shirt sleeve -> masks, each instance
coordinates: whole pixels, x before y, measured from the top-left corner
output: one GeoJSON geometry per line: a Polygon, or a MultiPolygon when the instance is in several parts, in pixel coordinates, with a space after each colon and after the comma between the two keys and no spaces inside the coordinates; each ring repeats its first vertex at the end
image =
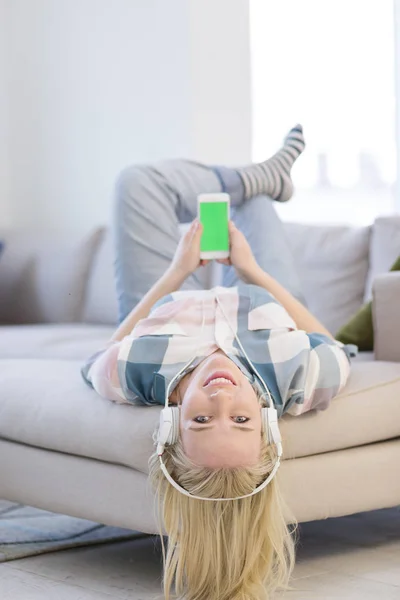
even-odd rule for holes
{"type": "Polygon", "coordinates": [[[358,347],[351,345],[346,345],[323,334],[317,333],[305,333],[308,339],[308,351],[302,353],[303,359],[304,376],[302,389],[296,389],[296,386],[292,386],[288,393],[286,413],[296,416],[312,410],[326,410],[329,406],[332,398],[341,392],[347,382],[350,372],[350,357],[357,355],[358,347]]]}
{"type": "Polygon", "coordinates": [[[117,403],[132,403],[128,401],[121,387],[118,374],[118,355],[121,342],[112,342],[110,345],[91,356],[86,362],[81,369],[81,373],[86,383],[96,391],[101,396],[117,403]]]}

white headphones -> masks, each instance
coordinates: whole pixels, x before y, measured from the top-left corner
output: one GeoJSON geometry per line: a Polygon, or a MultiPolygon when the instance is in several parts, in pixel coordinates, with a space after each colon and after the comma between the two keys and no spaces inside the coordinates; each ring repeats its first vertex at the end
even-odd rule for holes
{"type": "MultiPolygon", "coordinates": [[[[282,454],[282,448],[281,437],[278,425],[277,411],[268,388],[250,360],[228,318],[217,295],[217,300],[226,319],[244,355],[262,383],[268,397],[268,402],[269,406],[261,408],[261,418],[262,432],[268,444],[275,444],[277,451],[277,458],[274,466],[267,479],[263,482],[250,493],[245,495],[234,498],[209,498],[198,496],[191,494],[176,482],[169,473],[162,459],[165,447],[173,445],[178,441],[179,437],[180,408],[168,406],[168,398],[170,389],[175,380],[184,372],[193,361],[190,361],[174,378],[167,389],[165,399],[165,407],[160,414],[160,422],[157,440],[157,453],[159,457],[160,467],[164,475],[170,484],[181,493],[192,498],[205,501],[226,501],[243,499],[254,495],[264,489],[274,477],[280,465],[280,461],[282,454]]],[[[203,327],[204,325],[204,310],[203,312],[203,327]]]]}

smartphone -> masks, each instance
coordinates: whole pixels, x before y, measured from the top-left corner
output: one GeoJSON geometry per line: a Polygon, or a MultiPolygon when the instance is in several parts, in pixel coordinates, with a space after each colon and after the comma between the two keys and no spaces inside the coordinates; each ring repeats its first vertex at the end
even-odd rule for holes
{"type": "Polygon", "coordinates": [[[205,259],[210,259],[227,258],[229,255],[229,233],[228,226],[230,215],[230,196],[226,193],[212,193],[210,194],[200,194],[198,197],[198,217],[203,226],[203,231],[200,244],[200,258],[205,259]]]}

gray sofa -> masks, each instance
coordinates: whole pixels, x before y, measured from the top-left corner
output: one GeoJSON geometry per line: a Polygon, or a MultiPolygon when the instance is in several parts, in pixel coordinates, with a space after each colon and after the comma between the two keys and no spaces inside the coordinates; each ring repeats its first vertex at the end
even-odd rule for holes
{"type": "MultiPolygon", "coordinates": [[[[6,499],[114,525],[150,532],[156,531],[151,492],[147,483],[147,461],[152,448],[151,433],[158,420],[159,408],[118,405],[103,399],[85,385],[80,375],[81,362],[105,342],[115,327],[117,310],[113,281],[112,243],[107,229],[99,229],[82,239],[22,231],[0,231],[0,239],[5,241],[5,249],[0,258],[0,449],[0,497],[6,499]]],[[[300,522],[342,515],[400,504],[400,273],[385,273],[400,251],[400,216],[378,219],[371,227],[313,226],[290,223],[286,226],[310,309],[334,332],[374,293],[375,355],[362,353],[354,362],[348,385],[326,411],[308,413],[300,417],[285,416],[280,422],[284,446],[284,460],[278,473],[286,499],[300,522]]],[[[219,273],[207,267],[205,285],[215,284],[219,273]]]]}

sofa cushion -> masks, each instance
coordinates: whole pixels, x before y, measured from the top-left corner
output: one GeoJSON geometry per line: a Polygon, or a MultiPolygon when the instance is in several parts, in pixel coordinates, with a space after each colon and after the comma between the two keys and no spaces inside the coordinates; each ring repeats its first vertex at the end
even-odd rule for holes
{"type": "MultiPolygon", "coordinates": [[[[114,278],[114,250],[111,230],[107,228],[102,236],[96,256],[89,276],[86,296],[83,309],[83,314],[82,321],[89,323],[102,323],[116,325],[118,317],[118,311],[116,289],[114,278]]],[[[210,287],[210,284],[217,285],[220,283],[221,266],[216,263],[209,263],[207,267],[199,269],[198,274],[205,288],[210,287]]],[[[179,228],[181,234],[188,230],[189,224],[181,224],[179,228]]],[[[133,260],[131,268],[135,268],[133,260]]]]}
{"type": "Polygon", "coordinates": [[[105,230],[98,248],[88,280],[87,290],[83,310],[83,321],[89,323],[101,323],[115,325],[118,321],[118,310],[116,290],[114,279],[114,253],[112,240],[112,236],[110,230],[105,230]]]}
{"type": "MultiPolygon", "coordinates": [[[[285,223],[289,242],[295,256],[301,279],[303,290],[309,307],[332,332],[336,331],[359,309],[363,302],[368,265],[370,228],[356,228],[341,226],[323,226],[294,223],[285,223]]],[[[101,240],[88,281],[88,286],[82,318],[85,322],[115,324],[117,320],[117,303],[114,279],[114,254],[111,231],[107,229],[101,240]]],[[[206,268],[198,271],[206,288],[220,283],[221,269],[217,263],[210,263],[206,268]]],[[[186,230],[187,224],[180,225],[181,234],[186,230]]]]}
{"type": "Polygon", "coordinates": [[[392,215],[394,216],[382,217],[375,220],[372,230],[370,249],[370,265],[368,273],[364,300],[367,302],[372,299],[372,291],[373,281],[375,277],[388,271],[393,263],[400,255],[400,215],[392,215]]]}
{"type": "MultiPolygon", "coordinates": [[[[353,344],[357,346],[360,351],[373,351],[374,347],[374,331],[372,311],[372,300],[364,304],[360,310],[335,334],[335,338],[345,344],[353,344]]],[[[400,271],[400,255],[391,267],[390,271],[400,271]]]]}
{"type": "MultiPolygon", "coordinates": [[[[84,383],[80,374],[81,361],[20,359],[3,359],[0,363],[0,437],[25,444],[129,466],[143,472],[147,472],[147,462],[152,450],[152,432],[158,422],[160,407],[138,407],[117,404],[102,398],[84,383]]],[[[286,415],[279,421],[284,447],[284,458],[291,458],[332,451],[400,436],[400,363],[355,362],[346,389],[333,400],[328,410],[319,412],[313,411],[298,417],[286,415]]]]}
{"type": "Polygon", "coordinates": [[[46,324],[40,325],[33,324],[29,325],[0,326],[0,358],[24,358],[73,359],[84,360],[89,356],[99,350],[115,331],[114,327],[102,325],[70,324],[66,325],[60,324],[46,324]]]}
{"type": "Polygon", "coordinates": [[[92,261],[102,231],[98,229],[83,237],[52,232],[35,232],[23,230],[1,231],[0,238],[6,243],[0,262],[0,323],[16,323],[69,322],[80,321],[86,284],[92,261]]]}
{"type": "Polygon", "coordinates": [[[365,290],[365,283],[368,270],[370,227],[357,228],[342,226],[321,226],[296,223],[286,223],[285,227],[301,279],[302,289],[306,299],[308,307],[333,334],[359,309],[363,302],[365,290]]]}

